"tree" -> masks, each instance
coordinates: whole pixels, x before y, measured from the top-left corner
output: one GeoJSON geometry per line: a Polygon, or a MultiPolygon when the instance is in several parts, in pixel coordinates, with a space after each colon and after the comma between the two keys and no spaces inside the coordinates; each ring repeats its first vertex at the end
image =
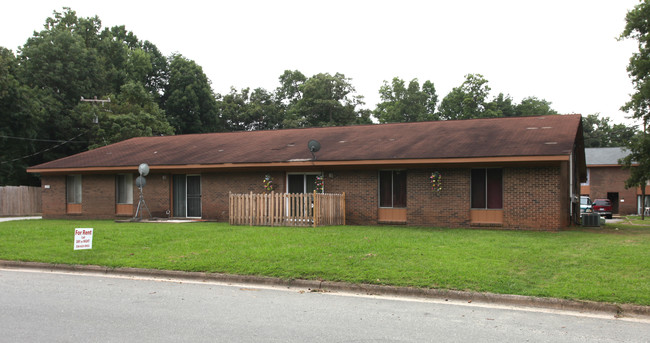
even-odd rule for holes
{"type": "Polygon", "coordinates": [[[0,185],[38,185],[37,179],[25,173],[25,169],[35,160],[31,155],[37,152],[39,148],[37,141],[39,135],[38,128],[42,125],[44,116],[43,107],[35,93],[32,89],[21,83],[17,76],[18,68],[18,61],[11,50],[0,46],[0,185]]]}
{"type": "Polygon", "coordinates": [[[609,116],[600,118],[598,114],[591,114],[583,118],[583,130],[585,145],[586,148],[597,147],[621,147],[625,146],[630,142],[637,132],[637,126],[633,126],[629,127],[623,124],[617,124],[611,125],[609,116]]]}
{"type": "MultiPolygon", "coordinates": [[[[645,191],[648,180],[650,180],[650,136],[644,133],[639,133],[632,138],[632,140],[628,142],[627,147],[629,151],[629,155],[618,161],[624,168],[630,170],[630,177],[625,182],[626,189],[640,187],[641,189],[643,202],[645,203],[645,191]]],[[[642,221],[644,218],[644,211],[642,211],[642,221]]]]}
{"type": "Polygon", "coordinates": [[[160,109],[142,109],[138,111],[117,110],[123,98],[143,91],[150,96],[141,95],[140,99],[150,97],[156,101],[161,97],[168,75],[166,59],[151,42],[140,42],[135,35],[121,26],[103,29],[97,16],[86,18],[78,17],[73,10],[64,7],[62,12],[54,11],[52,17],[46,19],[43,29],[33,34],[19,50],[15,58],[5,50],[1,50],[0,77],[5,89],[0,96],[2,131],[5,136],[20,137],[23,144],[16,144],[16,138],[4,138],[0,143],[7,146],[0,154],[4,162],[0,169],[0,183],[38,183],[34,177],[25,173],[24,167],[71,155],[117,139],[135,134],[146,135],[159,133],[174,134],[164,126],[168,125],[160,109]],[[96,97],[101,99],[112,98],[113,102],[105,108],[115,111],[105,119],[100,116],[105,113],[99,107],[80,102],[82,98],[96,97]],[[99,126],[83,125],[86,116],[94,119],[96,114],[100,120],[99,126]],[[101,126],[110,122],[113,128],[101,126]],[[96,141],[98,133],[102,138],[102,142],[96,141]],[[78,112],[82,110],[87,111],[84,117],[78,112]]]}
{"type": "Polygon", "coordinates": [[[551,106],[551,102],[532,96],[525,98],[515,108],[515,116],[535,116],[554,115],[558,113],[549,106],[551,106]]]}
{"type": "Polygon", "coordinates": [[[237,92],[235,88],[231,88],[231,92],[223,97],[219,103],[219,116],[224,123],[226,131],[250,131],[257,130],[276,129],[281,127],[283,114],[283,108],[279,101],[276,100],[273,94],[262,88],[257,88],[251,92],[249,88],[242,89],[241,92],[237,92]]]}
{"type": "Polygon", "coordinates": [[[493,99],[493,101],[488,104],[488,108],[495,113],[500,117],[512,117],[517,116],[516,106],[513,103],[513,98],[509,95],[504,95],[503,93],[499,93],[499,95],[493,99]]]}
{"type": "Polygon", "coordinates": [[[488,82],[481,74],[467,74],[465,80],[461,86],[453,88],[451,92],[442,100],[439,109],[439,115],[441,119],[448,120],[496,117],[500,114],[489,108],[487,100],[490,89],[488,82]]]}
{"type": "MultiPolygon", "coordinates": [[[[65,110],[75,106],[81,97],[102,94],[104,72],[99,55],[96,50],[86,48],[86,43],[94,41],[90,37],[94,31],[98,30],[99,21],[95,18],[80,20],[72,10],[66,7],[64,13],[54,12],[54,18],[46,19],[46,29],[34,34],[20,50],[19,58],[21,66],[22,80],[28,85],[42,90],[59,102],[65,110]],[[84,30],[77,30],[78,26],[83,26],[84,30]]],[[[54,117],[50,122],[56,124],[58,118],[54,117]]],[[[55,115],[64,115],[64,113],[56,113],[55,115]]]]}
{"type": "Polygon", "coordinates": [[[378,104],[373,114],[374,117],[378,119],[380,123],[401,122],[411,122],[437,120],[438,118],[435,111],[438,98],[433,83],[427,79],[421,89],[417,78],[410,81],[406,88],[405,81],[395,76],[390,84],[385,80],[379,92],[382,102],[378,104]]]}
{"type": "Polygon", "coordinates": [[[650,117],[650,48],[648,44],[650,40],[650,1],[643,0],[626,14],[626,25],[619,39],[636,39],[638,43],[638,52],[633,54],[628,65],[627,70],[632,81],[634,89],[630,99],[621,109],[632,114],[633,118],[643,120],[643,132],[636,135],[627,146],[630,151],[630,155],[618,163],[622,164],[629,169],[633,161],[638,165],[631,169],[631,176],[626,182],[626,187],[641,187],[643,200],[645,204],[645,187],[650,176],[650,138],[646,132],[646,125],[650,117]]]}
{"type": "Polygon", "coordinates": [[[631,94],[631,98],[621,109],[626,112],[631,112],[634,118],[641,119],[647,124],[650,114],[650,47],[648,43],[650,42],[650,1],[643,0],[626,14],[626,25],[619,39],[636,39],[638,42],[638,52],[634,53],[630,59],[627,70],[632,81],[635,92],[631,94]]]}
{"type": "MultiPolygon", "coordinates": [[[[278,98],[284,98],[284,103],[288,102],[285,117],[283,121],[283,127],[339,126],[372,122],[368,118],[369,112],[357,110],[357,106],[363,105],[362,96],[356,95],[350,79],[339,73],[332,75],[328,73],[320,73],[302,82],[299,72],[289,72],[290,78],[286,78],[287,82],[283,83],[282,89],[278,93],[278,98]]],[[[286,71],[283,76],[288,75],[286,71]]]]}
{"type": "Polygon", "coordinates": [[[279,77],[280,85],[276,90],[275,94],[277,98],[285,105],[292,105],[301,99],[301,94],[300,87],[304,84],[307,79],[301,72],[297,70],[293,71],[289,70],[285,70],[283,74],[279,77]]]}
{"type": "Polygon", "coordinates": [[[142,45],[142,50],[146,52],[149,56],[152,67],[146,78],[145,86],[148,91],[155,96],[160,105],[162,105],[162,97],[169,80],[169,65],[168,60],[158,49],[154,44],[148,41],[144,41],[142,45]]]}
{"type": "Polygon", "coordinates": [[[164,107],[168,120],[174,127],[177,133],[182,134],[214,132],[224,127],[218,123],[218,112],[216,98],[210,86],[210,82],[200,66],[193,61],[177,54],[171,57],[169,81],[164,96],[164,107]]]}
{"type": "MultiPolygon", "coordinates": [[[[33,89],[41,100],[48,124],[39,131],[39,138],[58,141],[71,139],[70,134],[79,131],[73,113],[82,98],[118,96],[125,84],[133,82],[144,85],[151,85],[151,90],[159,90],[163,81],[159,75],[165,75],[165,71],[154,71],[154,66],[163,68],[157,48],[151,43],[143,44],[133,33],[128,31],[122,25],[102,30],[99,17],[81,18],[69,8],[64,8],[63,12],[54,11],[52,18],[47,18],[45,29],[34,34],[21,49],[18,57],[21,80],[33,89]]],[[[55,150],[48,151],[41,156],[42,162],[87,150],[88,146],[68,144],[55,150]]]]}
{"type": "Polygon", "coordinates": [[[129,82],[121,87],[121,92],[113,97],[110,103],[101,105],[82,103],[76,106],[71,116],[76,123],[79,130],[86,133],[82,136],[89,142],[89,149],[107,145],[134,137],[160,135],[173,135],[174,131],[171,125],[167,122],[164,112],[159,107],[153,95],[147,91],[142,84],[135,82],[129,82]]]}

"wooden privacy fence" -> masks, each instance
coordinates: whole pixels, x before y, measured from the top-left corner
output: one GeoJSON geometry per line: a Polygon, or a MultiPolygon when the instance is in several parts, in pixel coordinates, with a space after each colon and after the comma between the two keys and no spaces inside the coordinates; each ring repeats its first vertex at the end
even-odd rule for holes
{"type": "Polygon", "coordinates": [[[292,226],[345,225],[345,194],[322,194],[318,193],[308,194],[291,194],[285,193],[255,194],[251,193],[247,194],[229,194],[229,220],[231,225],[292,226]]]}
{"type": "Polygon", "coordinates": [[[0,216],[19,216],[40,214],[42,212],[41,191],[41,187],[15,186],[5,186],[0,188],[0,216]]]}

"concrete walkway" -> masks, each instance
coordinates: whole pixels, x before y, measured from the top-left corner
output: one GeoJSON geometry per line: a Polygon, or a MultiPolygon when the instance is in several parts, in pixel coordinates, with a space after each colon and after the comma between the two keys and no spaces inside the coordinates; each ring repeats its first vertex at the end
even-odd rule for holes
{"type": "Polygon", "coordinates": [[[40,216],[30,216],[28,217],[0,217],[0,222],[9,221],[21,220],[38,219],[42,219],[42,217],[40,216]]]}

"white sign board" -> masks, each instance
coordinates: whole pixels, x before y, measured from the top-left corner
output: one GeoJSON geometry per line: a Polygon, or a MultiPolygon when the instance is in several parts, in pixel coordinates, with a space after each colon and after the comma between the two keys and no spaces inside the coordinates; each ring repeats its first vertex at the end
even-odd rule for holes
{"type": "Polygon", "coordinates": [[[74,245],[74,250],[92,249],[92,245],[93,229],[91,228],[75,228],[74,245]]]}

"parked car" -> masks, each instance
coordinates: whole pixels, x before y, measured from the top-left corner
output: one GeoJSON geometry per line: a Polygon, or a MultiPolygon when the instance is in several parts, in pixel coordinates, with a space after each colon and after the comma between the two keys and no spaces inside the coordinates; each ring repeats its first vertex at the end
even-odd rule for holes
{"type": "Polygon", "coordinates": [[[592,213],[593,211],[593,207],[592,209],[593,204],[591,200],[588,196],[581,196],[580,199],[580,212],[583,213],[592,213]]]}
{"type": "Polygon", "coordinates": [[[596,199],[593,203],[593,210],[595,213],[599,213],[601,216],[605,216],[608,220],[612,218],[612,202],[608,199],[596,199]]]}

